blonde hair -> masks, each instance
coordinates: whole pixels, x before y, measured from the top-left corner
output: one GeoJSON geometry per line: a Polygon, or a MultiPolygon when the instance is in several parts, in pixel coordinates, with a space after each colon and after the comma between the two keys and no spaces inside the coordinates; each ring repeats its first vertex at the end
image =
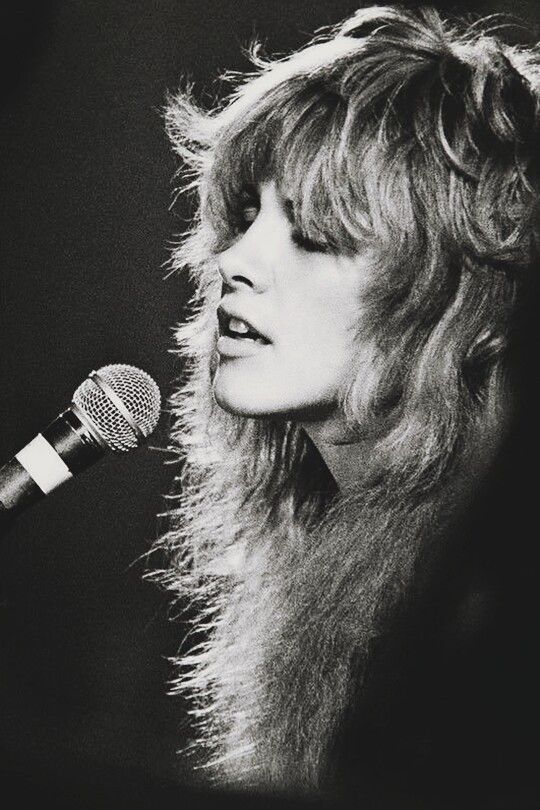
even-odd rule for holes
{"type": "Polygon", "coordinates": [[[165,544],[171,562],[160,578],[183,600],[189,595],[197,607],[191,648],[179,656],[177,688],[190,693],[203,763],[222,782],[309,791],[326,783],[332,771],[332,751],[351,692],[366,676],[370,646],[411,586],[421,550],[441,540],[444,528],[461,503],[467,464],[504,418],[508,358],[521,292],[535,260],[538,241],[538,55],[535,50],[503,44],[484,21],[469,26],[444,22],[436,11],[372,6],[320,34],[305,48],[283,59],[265,60],[253,49],[254,73],[235,77],[235,89],[217,109],[203,112],[187,90],[169,100],[167,128],[185,167],[183,185],[197,200],[194,227],[171,257],[175,269],[189,268],[194,286],[190,317],[176,332],[185,376],[174,398],[173,440],[181,467],[165,544]],[[220,285],[215,256],[234,240],[243,190],[271,177],[293,202],[295,218],[306,237],[347,255],[370,248],[374,269],[359,327],[354,367],[339,400],[352,430],[374,440],[365,476],[352,493],[340,494],[311,442],[295,422],[241,417],[221,411],[212,395],[220,285]]]}

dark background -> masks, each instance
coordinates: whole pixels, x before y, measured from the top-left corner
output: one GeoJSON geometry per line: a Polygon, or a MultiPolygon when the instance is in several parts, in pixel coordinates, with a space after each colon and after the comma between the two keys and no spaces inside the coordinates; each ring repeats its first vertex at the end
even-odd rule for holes
{"type": "MultiPolygon", "coordinates": [[[[8,459],[63,409],[89,371],[111,362],[130,362],[152,373],[166,397],[179,370],[172,353],[171,327],[181,316],[188,289],[183,279],[165,276],[170,241],[182,228],[181,208],[171,212],[176,165],[164,134],[160,112],[167,90],[175,90],[184,74],[209,96],[219,91],[215,79],[221,70],[247,68],[241,49],[257,33],[270,54],[300,46],[317,26],[338,21],[359,5],[351,0],[280,2],[197,0],[65,0],[61,2],[4,3],[0,18],[0,146],[1,330],[0,463],[8,459]]],[[[0,565],[0,761],[6,773],[42,774],[54,782],[79,771],[100,775],[114,769],[141,774],[159,782],[184,783],[188,766],[174,753],[182,743],[187,723],[183,701],[165,695],[172,670],[167,658],[175,654],[184,629],[170,617],[167,595],[141,578],[149,564],[143,559],[158,531],[157,518],[174,472],[164,464],[167,424],[165,415],[150,445],[125,458],[110,458],[23,515],[3,538],[0,565]]],[[[482,12],[510,11],[533,23],[540,19],[537,3],[435,3],[438,7],[482,12]]]]}

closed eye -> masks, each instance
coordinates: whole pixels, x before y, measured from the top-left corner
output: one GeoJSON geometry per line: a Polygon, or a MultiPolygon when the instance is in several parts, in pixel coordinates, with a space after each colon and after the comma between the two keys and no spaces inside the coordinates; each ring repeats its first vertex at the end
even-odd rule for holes
{"type": "Polygon", "coordinates": [[[307,252],[314,252],[327,253],[329,250],[329,245],[324,243],[314,241],[299,231],[293,230],[291,237],[293,242],[301,249],[307,252]]]}
{"type": "Polygon", "coordinates": [[[299,230],[297,224],[295,217],[294,204],[290,198],[284,198],[283,203],[284,210],[291,227],[291,237],[294,244],[302,250],[313,253],[324,253],[329,251],[329,245],[325,243],[313,240],[299,230]]]}

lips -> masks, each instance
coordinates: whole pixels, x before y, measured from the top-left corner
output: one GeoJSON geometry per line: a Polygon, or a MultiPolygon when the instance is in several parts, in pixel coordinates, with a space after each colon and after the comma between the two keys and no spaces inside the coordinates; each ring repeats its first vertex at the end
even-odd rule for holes
{"type": "Polygon", "coordinates": [[[226,304],[221,303],[217,310],[217,314],[220,332],[221,335],[228,335],[240,340],[246,338],[257,339],[267,344],[271,342],[269,338],[247,314],[242,309],[226,304]],[[231,318],[236,319],[245,323],[249,330],[243,338],[241,333],[232,333],[229,329],[229,325],[231,318]]]}

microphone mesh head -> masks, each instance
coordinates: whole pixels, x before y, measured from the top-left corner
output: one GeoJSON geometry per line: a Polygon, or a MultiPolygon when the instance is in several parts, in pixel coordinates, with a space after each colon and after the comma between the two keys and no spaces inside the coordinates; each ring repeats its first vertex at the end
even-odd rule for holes
{"type": "MultiPolygon", "coordinates": [[[[150,375],[134,366],[123,364],[112,364],[99,369],[97,373],[102,381],[112,389],[144,436],[147,437],[155,428],[159,419],[161,400],[159,388],[150,375]]],[[[72,400],[89,420],[110,449],[114,451],[127,451],[136,447],[141,442],[133,428],[117,406],[102,388],[89,377],[77,388],[72,400]]]]}

